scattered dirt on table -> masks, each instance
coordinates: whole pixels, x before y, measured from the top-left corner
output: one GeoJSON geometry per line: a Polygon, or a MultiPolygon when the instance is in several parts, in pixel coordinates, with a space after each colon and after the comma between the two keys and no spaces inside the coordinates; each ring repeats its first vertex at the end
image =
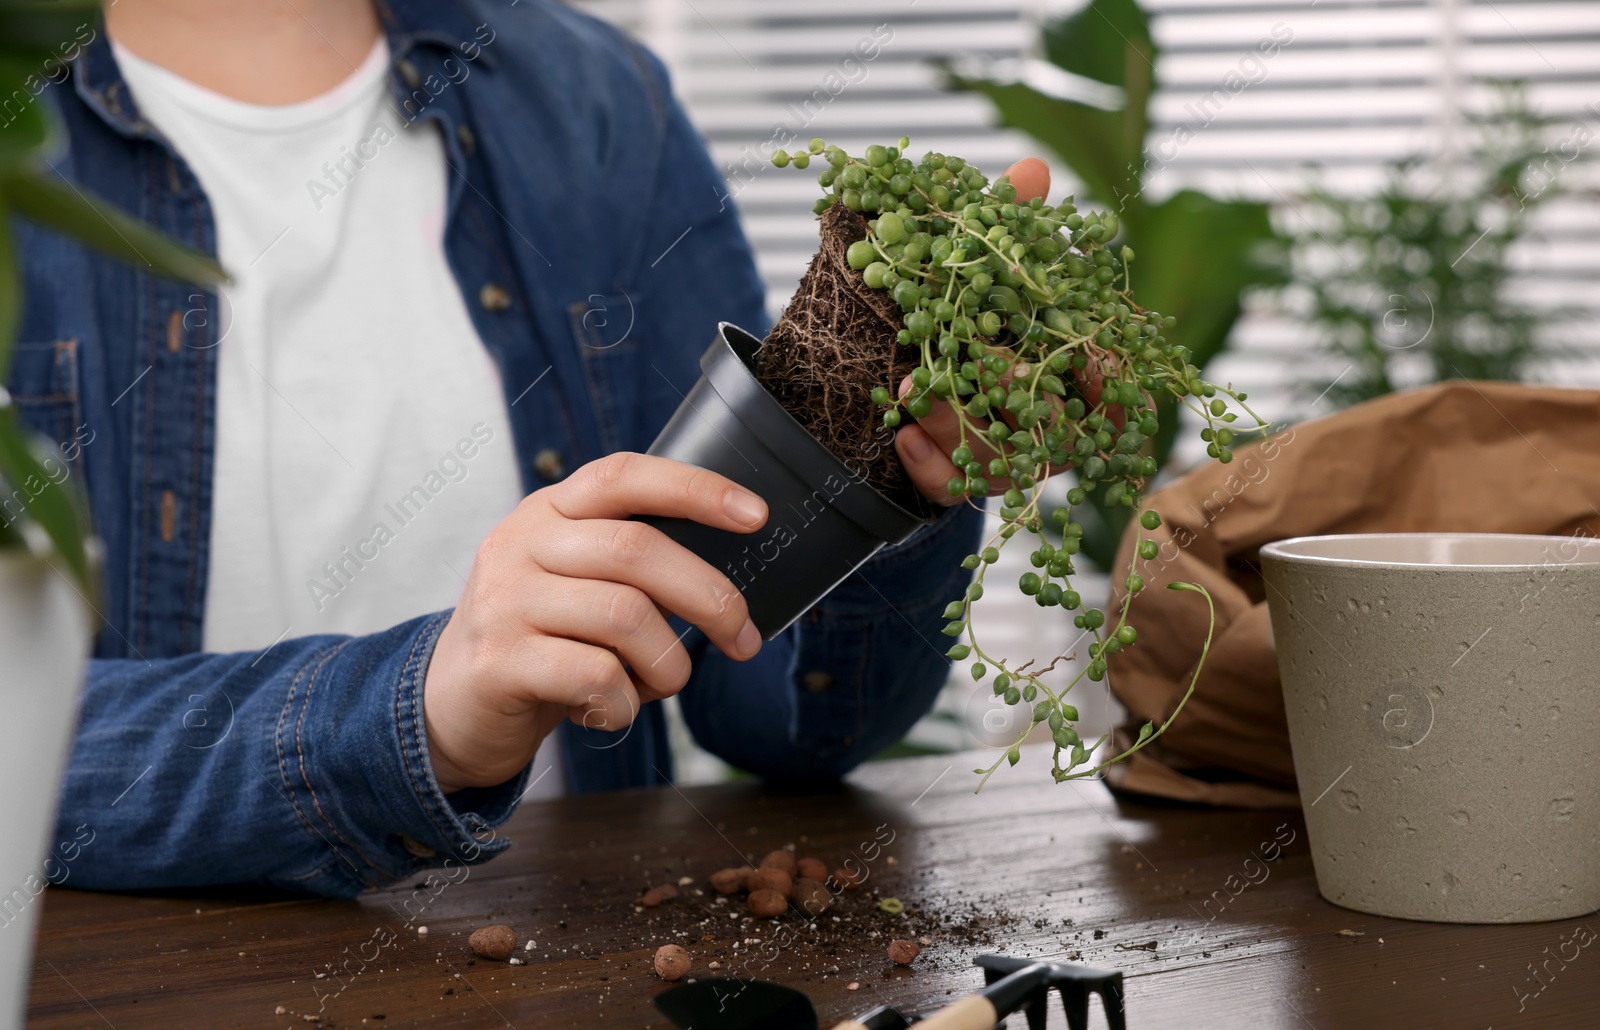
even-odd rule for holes
{"type": "MultiPolygon", "coordinates": [[[[515,884],[469,922],[436,907],[428,916],[432,931],[427,937],[405,936],[409,951],[437,966],[439,979],[429,992],[442,1005],[471,1004],[476,995],[516,997],[575,990],[593,998],[607,1019],[648,1011],[650,995],[700,976],[782,982],[804,991],[840,992],[850,982],[866,989],[875,1004],[896,979],[955,976],[955,983],[977,987],[982,981],[970,963],[978,951],[1006,951],[1033,919],[1014,910],[1004,890],[987,892],[949,884],[942,869],[902,858],[891,866],[887,832],[878,846],[854,845],[854,833],[827,847],[805,843],[768,855],[752,831],[744,864],[718,869],[716,847],[697,855],[641,848],[632,869],[576,874],[550,873],[515,884]],[[758,870],[782,871],[792,862],[795,873],[840,868],[838,875],[791,877],[788,895],[776,894],[768,917],[751,914],[749,880],[758,870]],[[896,965],[887,953],[892,940],[921,944],[913,966],[896,965]],[[903,911],[885,913],[878,904],[890,896],[903,901],[903,911]],[[683,952],[683,971],[674,982],[664,979],[678,969],[665,958],[683,952]],[[642,902],[653,892],[662,902],[652,908],[642,902]]],[[[323,1015],[322,1026],[349,1030],[373,1011],[355,1011],[357,996],[351,991],[323,1015]]]]}
{"type": "Polygon", "coordinates": [[[906,968],[915,960],[917,969],[968,969],[975,950],[1004,950],[1003,935],[1021,920],[994,898],[958,891],[933,903],[917,882],[935,871],[888,863],[885,853],[866,863],[859,857],[820,879],[808,876],[790,877],[787,892],[775,891],[789,866],[797,873],[824,870],[841,856],[796,854],[793,846],[768,852],[755,865],[720,869],[693,879],[681,891],[682,904],[641,910],[639,918],[651,933],[639,943],[676,942],[686,949],[694,963],[715,971],[709,975],[763,979],[796,984],[839,977],[916,975],[906,968]],[[885,912],[879,904],[888,897],[902,902],[885,912]]]}

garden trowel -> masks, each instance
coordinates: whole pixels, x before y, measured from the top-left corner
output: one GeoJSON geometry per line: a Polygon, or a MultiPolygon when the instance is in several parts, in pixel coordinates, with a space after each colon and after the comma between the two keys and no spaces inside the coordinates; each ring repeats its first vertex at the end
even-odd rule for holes
{"type": "MultiPolygon", "coordinates": [[[[1092,991],[1102,994],[1111,1030],[1124,1030],[1121,974],[1076,964],[1043,962],[997,956],[980,956],[976,961],[985,971],[988,987],[926,1017],[908,1016],[886,1005],[837,1025],[833,1030],[903,1030],[914,1025],[920,1030],[990,1030],[1008,1014],[1024,1011],[1031,1030],[1043,1030],[1051,989],[1061,990],[1071,1030],[1087,1030],[1087,995],[1092,991]]],[[[718,977],[674,988],[654,998],[656,1006],[682,1030],[819,1030],[819,1022],[810,1000],[797,990],[771,983],[718,977]]]]}

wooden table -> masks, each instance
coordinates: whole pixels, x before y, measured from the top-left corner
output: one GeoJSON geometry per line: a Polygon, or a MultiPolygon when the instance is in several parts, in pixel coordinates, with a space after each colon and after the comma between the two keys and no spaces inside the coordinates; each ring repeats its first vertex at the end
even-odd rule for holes
{"type": "MultiPolygon", "coordinates": [[[[1298,813],[1217,811],[1114,799],[1100,783],[1052,785],[1034,751],[974,797],[972,767],[989,755],[943,756],[872,764],[844,792],[778,797],[751,783],[647,790],[526,805],[504,830],[515,844],[509,853],[432,892],[409,885],[346,902],[254,897],[237,892],[155,897],[48,891],[32,988],[30,1027],[305,1027],[315,1014],[323,1027],[666,1027],[649,1002],[665,986],[651,971],[651,955],[663,943],[685,944],[701,977],[715,959],[729,972],[790,983],[811,995],[825,1023],[883,1002],[923,1011],[982,984],[974,954],[1068,957],[1125,971],[1129,1027],[1483,1028],[1600,1026],[1600,946],[1561,961],[1561,943],[1600,918],[1506,927],[1438,925],[1375,918],[1335,907],[1319,898],[1298,813]],[[690,875],[701,889],[710,872],[790,842],[835,866],[854,853],[870,875],[811,931],[800,918],[741,923],[742,907],[692,886],[657,910],[634,907],[642,889],[690,875]],[[465,939],[472,928],[502,922],[537,943],[522,966],[473,958],[465,939]],[[912,969],[892,967],[883,956],[890,934],[931,940],[912,969]],[[897,917],[878,911],[872,891],[902,899],[910,911],[897,917]]],[[[1050,1026],[1066,1025],[1058,1005],[1050,1026]]]]}

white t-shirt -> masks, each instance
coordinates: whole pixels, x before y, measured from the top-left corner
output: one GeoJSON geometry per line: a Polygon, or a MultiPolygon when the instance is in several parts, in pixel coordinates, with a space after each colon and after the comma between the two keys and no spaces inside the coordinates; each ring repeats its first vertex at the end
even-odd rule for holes
{"type": "MultiPolygon", "coordinates": [[[[473,326],[443,250],[449,170],[437,128],[424,122],[406,128],[387,90],[388,48],[382,38],[346,82],[311,100],[282,106],[248,105],[199,86],[114,44],[115,56],[142,114],[170,140],[197,176],[213,207],[219,259],[234,281],[221,293],[212,514],[203,647],[214,652],[263,649],[282,638],[323,633],[366,634],[457,603],[480,540],[520,502],[522,492],[499,372],[473,326]]],[[[560,769],[556,766],[528,796],[561,792],[560,769]]],[[[541,749],[536,777],[555,761],[555,737],[541,749]]]]}

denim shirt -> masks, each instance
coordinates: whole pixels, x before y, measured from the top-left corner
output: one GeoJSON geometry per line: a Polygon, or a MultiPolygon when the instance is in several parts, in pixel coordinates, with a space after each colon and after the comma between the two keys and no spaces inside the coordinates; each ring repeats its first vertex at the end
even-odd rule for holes
{"type": "MultiPolygon", "coordinates": [[[[14,223],[25,264],[25,313],[9,388],[25,422],[63,445],[70,477],[85,488],[105,554],[101,617],[61,800],[60,839],[87,825],[96,837],[65,870],[73,886],[121,889],[250,882],[346,897],[448,862],[481,862],[509,845],[496,831],[514,809],[528,774],[498,787],[442,794],[432,774],[421,703],[424,673],[449,611],[423,616],[373,635],[295,637],[253,653],[201,653],[215,442],[216,294],[104,258],[25,222],[14,223]]],[[[555,3],[529,0],[511,7],[441,0],[380,0],[394,102],[421,130],[441,133],[450,165],[446,249],[451,268],[504,385],[520,472],[529,492],[608,452],[645,449],[698,376],[698,359],[721,319],[765,331],[761,283],[721,178],[674,98],[661,64],[625,34],[555,3]]],[[[963,587],[960,557],[975,546],[977,513],[961,510],[876,558],[749,663],[731,663],[694,631],[685,638],[696,668],[680,702],[698,742],[731,763],[774,781],[829,782],[896,740],[928,709],[948,672],[939,612],[963,587]]],[[[64,129],[52,169],[199,250],[216,253],[208,199],[180,155],[139,115],[101,28],[45,96],[64,129]]],[[[663,716],[650,705],[626,732],[560,728],[568,785],[578,792],[665,782],[672,772],[663,716]]]]}

